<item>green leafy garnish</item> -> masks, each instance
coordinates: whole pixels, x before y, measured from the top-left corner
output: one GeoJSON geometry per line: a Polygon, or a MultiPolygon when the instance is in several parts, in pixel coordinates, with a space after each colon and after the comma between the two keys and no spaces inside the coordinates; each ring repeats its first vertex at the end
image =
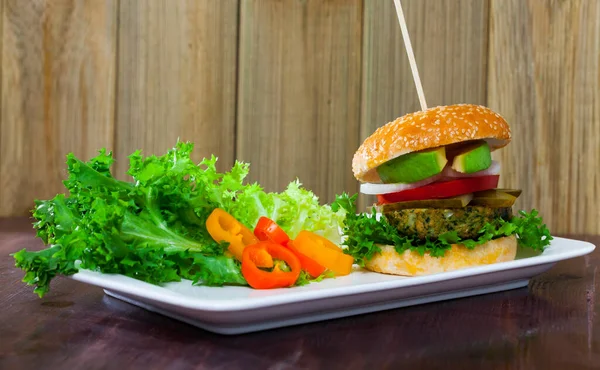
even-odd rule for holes
{"type": "Polygon", "coordinates": [[[177,142],[177,146],[161,156],[142,156],[139,150],[129,156],[131,181],[121,181],[112,176],[110,169],[114,161],[112,153],[102,149],[97,156],[86,162],[69,153],[67,157],[68,178],[63,182],[69,195],[59,194],[53,199],[36,201],[33,213],[37,235],[49,247],[41,251],[22,250],[13,254],[16,266],[25,271],[24,283],[35,286],[34,291],[41,297],[48,291],[51,280],[58,275],[73,275],[81,268],[108,273],[121,274],[154,284],[190,279],[198,284],[213,285],[236,284],[245,285],[239,262],[225,255],[226,245],[213,241],[205,227],[206,219],[217,206],[230,213],[249,228],[253,228],[260,216],[268,216],[280,223],[281,227],[292,236],[301,230],[313,231],[336,241],[340,238],[337,228],[343,220],[345,211],[333,212],[330,207],[320,205],[316,196],[302,187],[298,181],[292,182],[283,193],[265,193],[258,184],[244,184],[249,168],[248,164],[236,161],[230,171],[220,173],[216,168],[217,157],[205,158],[198,165],[191,160],[192,143],[177,142]]]}
{"type": "Polygon", "coordinates": [[[294,286],[302,286],[307,285],[311,283],[320,282],[325,279],[328,278],[335,278],[335,274],[331,271],[327,270],[320,275],[313,279],[305,270],[302,270],[299,277],[296,282],[294,286]]]}
{"type": "Polygon", "coordinates": [[[334,210],[327,204],[321,205],[314,193],[302,188],[300,181],[292,181],[282,193],[265,193],[258,185],[254,184],[249,186],[237,194],[235,198],[226,205],[226,210],[231,213],[234,218],[247,225],[255,225],[262,215],[275,221],[293,240],[301,230],[307,230],[325,237],[338,245],[341,241],[341,236],[338,229],[342,224],[345,217],[345,210],[341,209],[334,210]]]}
{"type": "Polygon", "coordinates": [[[365,263],[382,250],[379,245],[392,245],[399,254],[409,249],[423,255],[427,253],[434,257],[442,257],[452,244],[459,243],[470,249],[494,239],[505,236],[516,235],[520,247],[527,247],[542,252],[552,239],[549,231],[536,210],[529,213],[523,211],[519,211],[519,217],[515,216],[509,221],[498,219],[493,223],[488,223],[480,230],[478,239],[460,239],[456,232],[446,232],[434,240],[427,239],[423,242],[400,234],[398,230],[388,222],[384,215],[377,215],[374,207],[371,214],[356,214],[356,201],[357,195],[341,194],[332,205],[334,212],[343,209],[347,212],[343,228],[344,243],[347,247],[344,251],[355,259],[356,263],[364,267],[365,263]]]}

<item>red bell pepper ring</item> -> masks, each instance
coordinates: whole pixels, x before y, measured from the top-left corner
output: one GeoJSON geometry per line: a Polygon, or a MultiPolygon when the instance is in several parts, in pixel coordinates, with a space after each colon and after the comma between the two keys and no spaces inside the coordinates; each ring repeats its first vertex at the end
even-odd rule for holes
{"type": "Polygon", "coordinates": [[[326,269],[325,267],[293,248],[291,244],[292,242],[289,237],[285,232],[276,222],[269,218],[261,216],[254,230],[254,235],[261,241],[271,241],[277,244],[289,247],[292,252],[297,256],[300,261],[302,269],[306,271],[312,278],[316,278],[322,274],[326,269]]]}
{"type": "Polygon", "coordinates": [[[301,265],[297,256],[289,249],[281,245],[268,241],[263,241],[256,244],[250,245],[245,248],[243,252],[241,271],[245,279],[252,288],[259,289],[268,289],[288,287],[294,285],[300,275],[301,269],[301,265]],[[284,261],[289,267],[291,271],[282,271],[276,263],[271,272],[261,269],[257,265],[257,261],[264,260],[264,253],[268,253],[272,258],[284,261]]]}
{"type": "Polygon", "coordinates": [[[261,241],[267,241],[269,240],[277,244],[285,245],[289,242],[290,238],[280,226],[278,226],[276,222],[266,217],[260,217],[256,226],[254,230],[254,235],[261,241]]]}

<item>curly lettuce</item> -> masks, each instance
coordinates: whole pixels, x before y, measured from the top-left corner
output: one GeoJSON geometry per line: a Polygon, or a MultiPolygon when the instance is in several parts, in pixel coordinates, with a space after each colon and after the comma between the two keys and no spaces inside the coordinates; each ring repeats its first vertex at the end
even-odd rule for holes
{"type": "Polygon", "coordinates": [[[154,284],[190,279],[196,284],[217,285],[233,284],[245,285],[239,262],[223,254],[228,245],[216,243],[210,236],[205,225],[207,218],[215,208],[223,208],[248,227],[253,228],[260,216],[268,216],[280,223],[283,228],[293,236],[301,230],[317,232],[335,241],[340,239],[338,228],[343,219],[344,211],[335,212],[327,205],[320,205],[315,195],[293,181],[283,193],[266,193],[256,184],[244,184],[249,168],[248,164],[237,161],[228,172],[219,172],[216,168],[217,157],[205,158],[198,165],[191,160],[193,143],[178,142],[176,147],[161,156],[143,156],[139,150],[129,155],[131,181],[121,181],[112,176],[110,169],[114,161],[112,153],[102,149],[97,156],[85,162],[72,154],[67,155],[68,178],[63,182],[68,194],[60,194],[49,200],[36,200],[33,214],[37,236],[49,247],[40,251],[22,250],[13,254],[16,266],[25,271],[24,282],[35,287],[34,292],[41,297],[48,292],[51,280],[58,275],[73,275],[81,268],[108,273],[121,274],[154,284]]]}
{"type": "Polygon", "coordinates": [[[345,210],[339,208],[335,211],[327,204],[321,205],[318,198],[310,191],[302,188],[299,181],[292,181],[282,193],[265,193],[256,183],[240,192],[230,206],[226,208],[236,219],[247,225],[255,225],[262,215],[274,220],[293,240],[301,230],[311,231],[327,238],[338,245],[341,241],[340,229],[345,217],[345,210]]]}
{"type": "Polygon", "coordinates": [[[344,209],[347,213],[344,223],[343,230],[345,252],[353,257],[358,265],[362,266],[381,250],[380,245],[392,245],[399,254],[409,249],[423,255],[427,253],[434,257],[442,257],[452,244],[459,243],[470,249],[494,239],[505,236],[516,235],[519,246],[529,248],[539,252],[543,251],[550,243],[552,238],[549,231],[536,210],[529,212],[521,211],[509,221],[497,219],[492,223],[485,224],[476,239],[461,239],[455,231],[447,232],[441,235],[435,240],[428,239],[423,242],[402,234],[395,227],[391,225],[383,215],[378,216],[373,208],[372,214],[356,214],[356,203],[357,195],[341,194],[332,205],[333,210],[344,209]]]}

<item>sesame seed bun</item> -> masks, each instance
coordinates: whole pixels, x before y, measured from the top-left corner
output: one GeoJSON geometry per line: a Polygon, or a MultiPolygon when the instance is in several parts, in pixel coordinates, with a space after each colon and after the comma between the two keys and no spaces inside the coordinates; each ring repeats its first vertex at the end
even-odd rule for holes
{"type": "Polygon", "coordinates": [[[396,252],[393,246],[381,246],[381,253],[377,254],[364,265],[366,269],[376,272],[395,275],[408,276],[418,276],[444,272],[471,267],[510,261],[515,259],[517,250],[517,241],[515,235],[495,239],[480,245],[473,249],[468,249],[464,246],[455,244],[447,251],[443,257],[433,257],[426,253],[422,256],[416,252],[408,250],[400,254],[396,252]]]}
{"type": "Polygon", "coordinates": [[[505,146],[510,142],[511,136],[510,128],[505,120],[498,114],[486,107],[475,105],[459,104],[455,105],[434,107],[426,110],[407,114],[379,128],[363,142],[356,152],[353,158],[352,167],[355,178],[362,182],[381,182],[375,169],[380,165],[399,156],[413,152],[473,140],[486,140],[492,151],[505,146]]]}

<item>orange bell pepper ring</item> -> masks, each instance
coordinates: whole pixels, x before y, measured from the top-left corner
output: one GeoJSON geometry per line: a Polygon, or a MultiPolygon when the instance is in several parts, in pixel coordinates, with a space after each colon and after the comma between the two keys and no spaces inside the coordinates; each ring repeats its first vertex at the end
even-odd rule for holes
{"type": "Polygon", "coordinates": [[[313,260],[317,263],[323,266],[333,272],[338,276],[347,275],[351,272],[354,259],[350,256],[344,253],[342,249],[327,239],[317,234],[305,230],[300,232],[293,242],[289,243],[289,247],[313,260]]]}
{"type": "MultiPolygon", "coordinates": [[[[217,242],[222,242],[224,241],[229,243],[228,251],[238,260],[242,261],[244,249],[249,245],[256,244],[258,240],[249,229],[224,210],[216,207],[209,216],[206,222],[207,229],[212,238],[217,242]]],[[[258,261],[260,267],[273,267],[273,260],[268,256],[263,256],[262,260],[258,261]]]]}
{"type": "Polygon", "coordinates": [[[292,251],[285,247],[269,241],[265,241],[252,245],[248,246],[244,249],[241,268],[242,274],[251,287],[257,289],[265,289],[282,288],[292,286],[297,280],[301,271],[300,261],[292,251]],[[271,272],[260,269],[255,261],[264,259],[265,253],[271,256],[272,259],[277,259],[286,262],[291,271],[282,271],[277,263],[271,272]]]}
{"type": "Polygon", "coordinates": [[[306,271],[312,278],[316,278],[325,272],[326,268],[312,259],[304,255],[294,248],[292,241],[289,241],[287,245],[294,253],[298,258],[301,264],[302,269],[306,271]]]}

